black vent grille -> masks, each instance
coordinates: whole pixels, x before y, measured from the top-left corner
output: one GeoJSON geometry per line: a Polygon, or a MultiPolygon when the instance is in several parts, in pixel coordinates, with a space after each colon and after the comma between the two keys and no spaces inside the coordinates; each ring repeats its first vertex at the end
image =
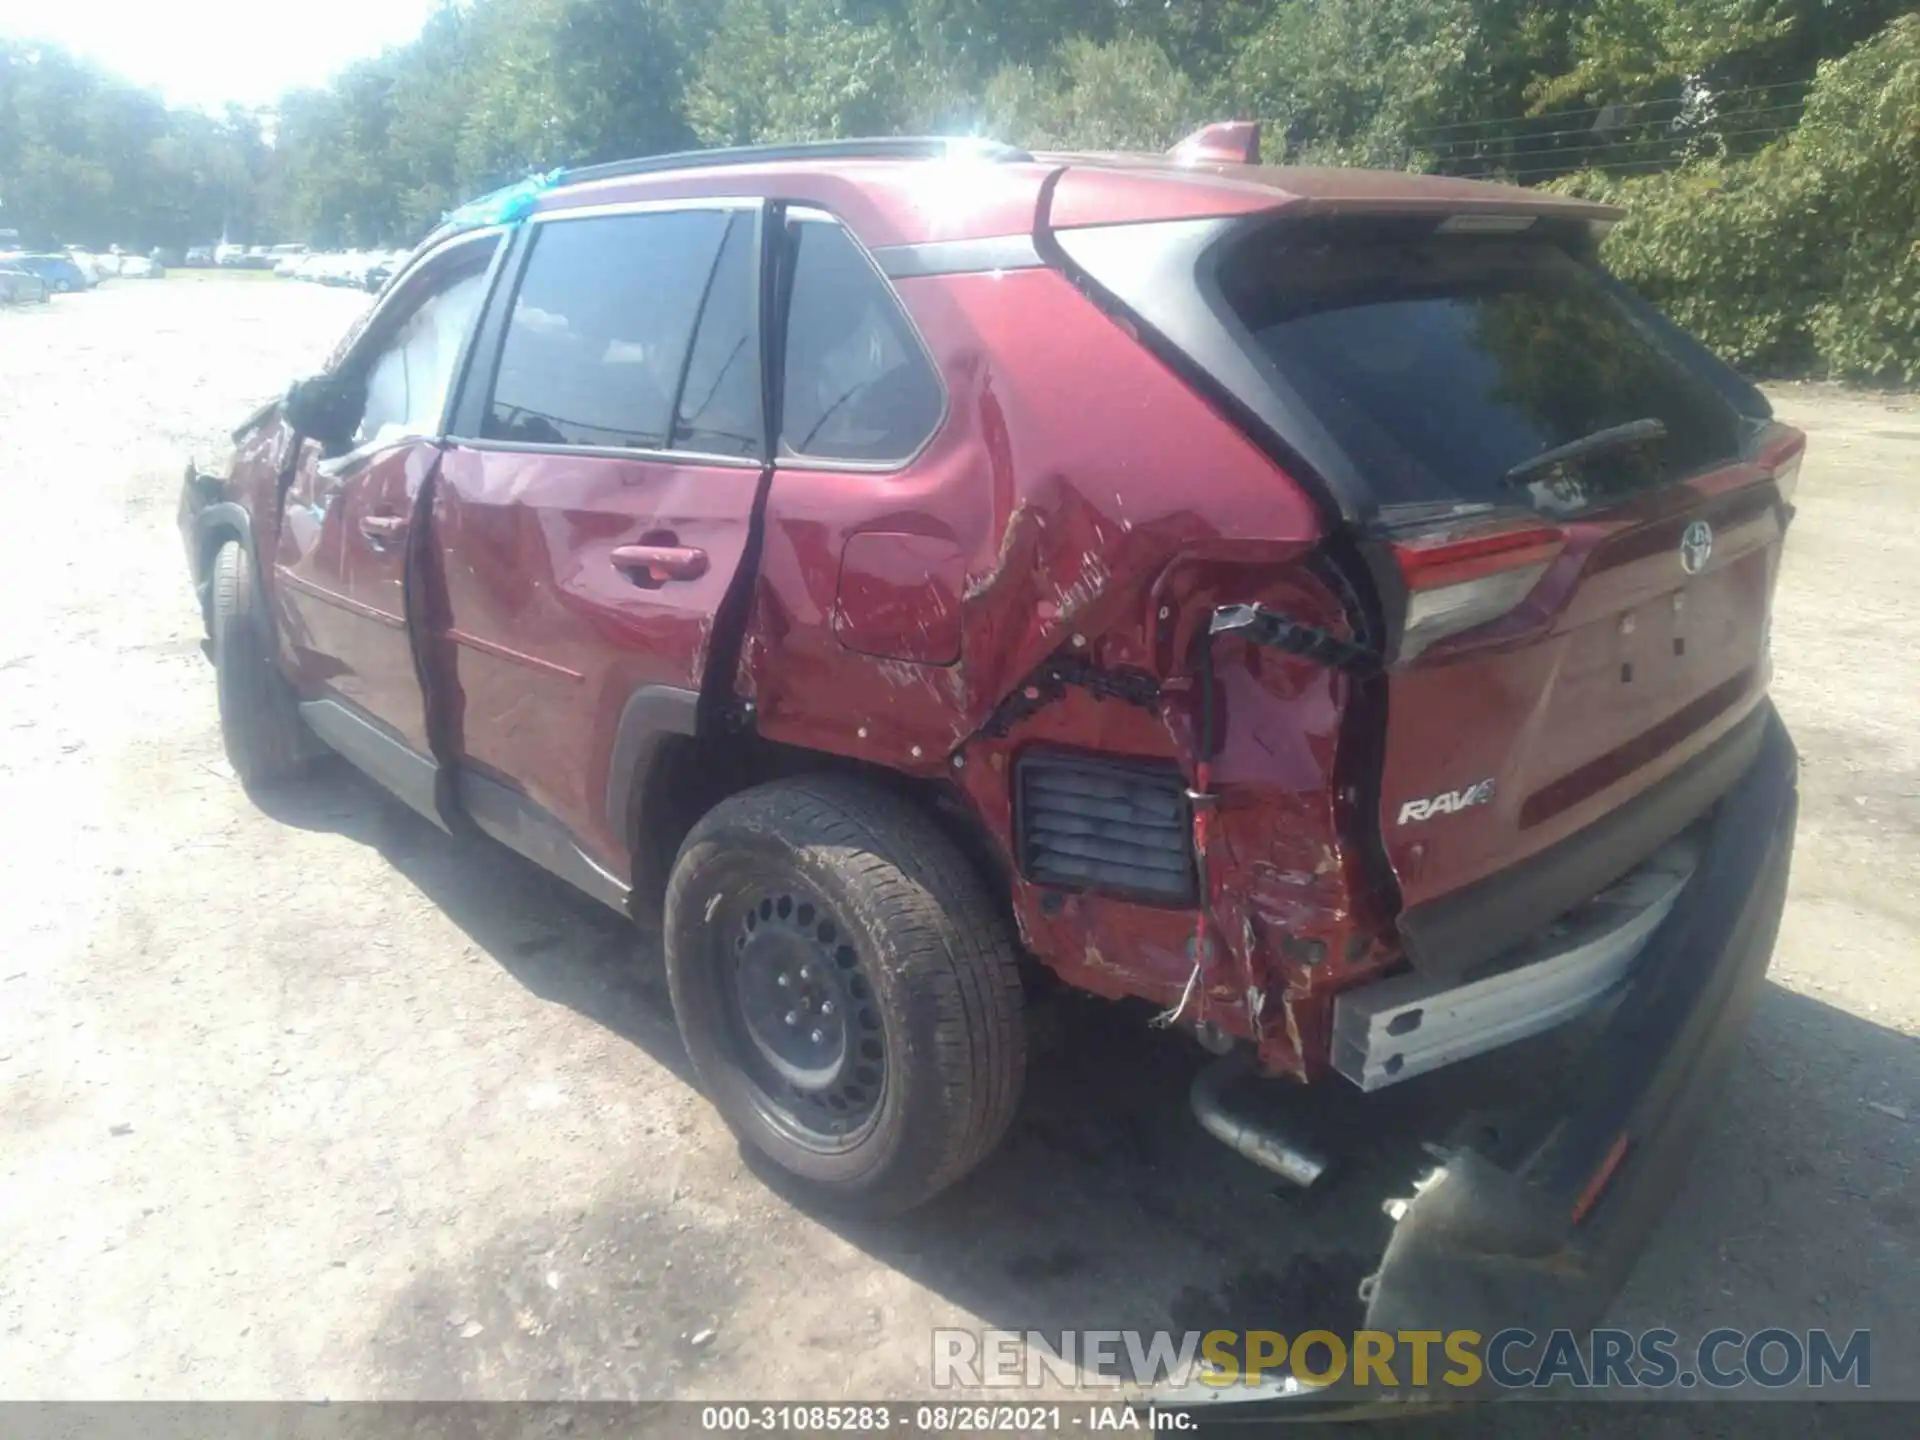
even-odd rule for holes
{"type": "Polygon", "coordinates": [[[1077,890],[1092,890],[1166,904],[1193,904],[1195,889],[1190,813],[1183,776],[1173,767],[1134,762],[1112,762],[1029,754],[1016,765],[1016,821],[1021,871],[1033,883],[1077,890]]]}

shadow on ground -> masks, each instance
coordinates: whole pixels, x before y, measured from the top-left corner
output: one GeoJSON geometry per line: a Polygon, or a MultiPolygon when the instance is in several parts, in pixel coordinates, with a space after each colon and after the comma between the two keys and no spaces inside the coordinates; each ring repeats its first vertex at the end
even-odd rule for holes
{"type": "Polygon", "coordinates": [[[482,835],[448,835],[388,796],[341,761],[327,760],[312,781],[263,789],[254,799],[264,813],[284,825],[345,836],[375,850],[472,939],[475,945],[538,998],[566,1006],[643,1049],[682,1080],[691,1083],[691,1073],[674,1024],[656,947],[616,913],[482,835]]]}
{"type": "MultiPolygon", "coordinates": [[[[853,1245],[994,1327],[1055,1333],[1064,1329],[1352,1329],[1362,1313],[1354,1288],[1386,1240],[1381,1198],[1406,1191],[1422,1161],[1401,1142],[1366,1144],[1376,1110],[1400,1136],[1434,1099],[1419,1080],[1370,1098],[1342,1089],[1328,1108],[1301,1120],[1341,1160],[1335,1181],[1303,1196],[1204,1138],[1187,1114],[1184,1094],[1198,1061],[1191,1042],[1143,1027],[1144,1011],[1070,996],[1041,1012],[1024,1108],[1004,1146],[970,1178],[923,1210],[886,1224],[814,1215],[853,1245]]],[[[1773,1307],[1726,1323],[1854,1326],[1872,1322],[1823,1289],[1824,1309],[1786,1316],[1806,1269],[1859,1274],[1859,1254],[1840,1264],[1839,1247],[1911,1244],[1920,1213],[1897,1187],[1913,1160],[1905,1126],[1892,1139],[1860,1099],[1859,1073],[1869,1072],[1906,1095],[1920,1092],[1920,1043],[1769,984],[1721,1119],[1684,1191],[1629,1292],[1640,1324],[1674,1324],[1714,1312],[1703,1287],[1725,1280],[1725,1238],[1766,1234],[1758,1271],[1773,1257],[1796,1268],[1721,1294],[1773,1307]],[[1871,1178],[1829,1194],[1833,1153],[1898,1172],[1892,1189],[1871,1178]]],[[[489,841],[446,836],[355,778],[265,796],[266,811],[287,824],[341,833],[374,847],[532,994],[568,1006],[689,1080],[656,951],[614,914],[489,841]]],[[[428,1393],[669,1397],[686,1367],[650,1340],[623,1361],[629,1384],[609,1390],[596,1367],[609,1348],[635,1347],[625,1310],[691,1326],[742,1283],[737,1271],[718,1263],[621,1301],[622,1315],[577,1313],[561,1327],[571,1335],[478,1374],[451,1351],[410,1366],[428,1393]]],[[[1422,1418],[1421,1434],[1846,1435],[1887,1432],[1877,1406],[1579,1407],[1524,1405],[1422,1418]]],[[[730,1236],[658,1235],[662,1219],[604,1195],[576,1217],[574,1243],[643,1250],[677,1241],[674,1254],[726,1250],[730,1236]]],[[[397,1334],[435,1291],[472,1293],[463,1276],[424,1277],[393,1305],[382,1333],[397,1334]]],[[[474,1275],[511,1273],[531,1249],[509,1226],[494,1253],[473,1257],[474,1275]]],[[[1511,1086],[1511,1068],[1551,1062],[1555,1040],[1488,1070],[1477,1082],[1511,1086]]]]}

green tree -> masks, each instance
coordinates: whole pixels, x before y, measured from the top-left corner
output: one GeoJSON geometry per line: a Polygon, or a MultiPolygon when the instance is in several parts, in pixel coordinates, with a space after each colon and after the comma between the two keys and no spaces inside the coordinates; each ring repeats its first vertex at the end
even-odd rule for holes
{"type": "Polygon", "coordinates": [[[904,36],[895,23],[885,18],[857,19],[834,0],[729,0],[694,74],[687,94],[687,114],[695,134],[706,144],[733,144],[896,133],[905,127],[912,113],[912,66],[904,36]]]}
{"type": "Polygon", "coordinates": [[[1576,29],[1570,64],[1564,72],[1543,74],[1532,90],[1540,106],[1614,101],[1671,95],[1682,80],[1698,76],[1717,90],[1735,92],[1758,86],[1809,79],[1818,61],[1843,55],[1913,8],[1910,0],[1590,0],[1576,29]]]}
{"type": "Polygon", "coordinates": [[[504,183],[529,172],[681,148],[693,138],[682,116],[683,66],[677,15],[643,0],[486,0],[473,11],[471,68],[478,77],[459,141],[460,174],[485,183],[504,183]]]}
{"type": "Polygon", "coordinates": [[[1664,174],[1623,179],[1592,174],[1571,178],[1561,188],[1621,203],[1630,213],[1607,239],[1604,255],[1614,270],[1734,362],[1761,372],[1788,373],[1817,369],[1852,378],[1920,382],[1920,16],[1907,16],[1843,58],[1822,66],[1798,128],[1748,160],[1710,162],[1664,174]]]}
{"type": "Polygon", "coordinates": [[[1541,0],[1282,0],[1259,30],[1237,49],[1226,91],[1244,110],[1277,121],[1275,150],[1286,157],[1335,162],[1457,170],[1486,168],[1525,144],[1528,133],[1555,127],[1525,125],[1528,89],[1541,73],[1554,73],[1567,63],[1572,30],[1585,0],[1562,4],[1541,0]]]}
{"type": "Polygon", "coordinates": [[[170,110],[157,98],[51,46],[0,41],[0,193],[6,225],[34,243],[122,244],[131,248],[184,245],[214,238],[231,210],[244,224],[254,217],[261,143],[257,123],[244,112],[217,117],[190,110],[170,110]]]}
{"type": "Polygon", "coordinates": [[[1033,147],[1160,151],[1193,130],[1204,117],[1197,84],[1178,68],[1154,40],[1129,36],[1103,43],[1080,37],[1068,40],[1042,67],[1006,66],[994,75],[986,87],[984,108],[988,133],[1033,147]]]}

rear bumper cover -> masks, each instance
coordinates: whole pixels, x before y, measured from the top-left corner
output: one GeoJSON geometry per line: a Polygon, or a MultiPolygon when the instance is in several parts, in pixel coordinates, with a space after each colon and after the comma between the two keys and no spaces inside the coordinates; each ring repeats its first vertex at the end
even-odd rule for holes
{"type": "MultiPolygon", "coordinates": [[[[1474,1143],[1430,1146],[1442,1163],[1402,1210],[1379,1268],[1365,1288],[1367,1328],[1388,1332],[1477,1330],[1484,1338],[1514,1326],[1543,1337],[1556,1327],[1584,1331],[1600,1322],[1674,1193],[1753,1012],[1783,911],[1797,808],[1797,759],[1789,737],[1769,705],[1755,759],[1722,801],[1698,869],[1681,901],[1650,940],[1617,1009],[1551,1092],[1521,1113],[1498,1116],[1498,1140],[1484,1140],[1490,1116],[1466,1115],[1453,1133],[1483,1137],[1474,1143]]],[[[1393,1396],[1339,1388],[1295,1392],[1284,1408],[1363,1405],[1393,1396]]],[[[1461,1399],[1466,1392],[1442,1388],[1430,1398],[1461,1399]]]]}
{"type": "Polygon", "coordinates": [[[1372,1292],[1368,1321],[1382,1329],[1421,1328],[1430,1322],[1491,1332],[1508,1325],[1586,1328],[1600,1320],[1676,1188],[1700,1127],[1735,1056],[1757,1000],[1783,910],[1797,808],[1797,758],[1785,728],[1769,708],[1758,753],[1745,776],[1723,800],[1709,844],[1687,894],[1642,953],[1638,976],[1582,1062],[1553,1095],[1507,1126],[1493,1151],[1453,1149],[1440,1177],[1411,1203],[1390,1242],[1372,1292]],[[1625,1155],[1580,1222],[1572,1212],[1623,1136],[1625,1155]]]}

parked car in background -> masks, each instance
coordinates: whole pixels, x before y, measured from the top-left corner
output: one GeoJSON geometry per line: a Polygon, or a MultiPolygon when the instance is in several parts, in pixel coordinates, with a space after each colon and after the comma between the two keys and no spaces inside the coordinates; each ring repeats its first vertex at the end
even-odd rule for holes
{"type": "Polygon", "coordinates": [[[187,249],[183,259],[183,264],[188,267],[198,268],[209,267],[215,264],[215,246],[195,246],[187,249]]]}
{"type": "Polygon", "coordinates": [[[117,256],[118,274],[120,278],[138,279],[143,278],[162,278],[165,273],[165,267],[148,256],[124,255],[117,256]]]}
{"type": "Polygon", "coordinates": [[[106,263],[108,258],[85,250],[70,248],[66,252],[68,258],[86,274],[91,285],[96,285],[103,280],[117,274],[117,268],[106,263]]]}
{"type": "Polygon", "coordinates": [[[363,282],[360,276],[363,255],[358,251],[349,251],[333,255],[322,272],[322,283],[330,286],[359,288],[363,282]]]}
{"type": "Polygon", "coordinates": [[[247,253],[246,246],[223,242],[214,248],[214,263],[220,267],[239,267],[244,261],[247,253]]]}
{"type": "Polygon", "coordinates": [[[394,274],[400,270],[406,260],[408,251],[391,250],[378,253],[367,267],[365,275],[365,287],[369,293],[377,294],[382,290],[394,274]]]}
{"type": "Polygon", "coordinates": [[[66,254],[37,253],[7,256],[5,262],[39,275],[51,293],[61,294],[79,292],[91,288],[94,283],[83,269],[66,254]]]}
{"type": "Polygon", "coordinates": [[[310,252],[282,259],[275,267],[275,274],[330,286],[377,290],[405,255],[400,252],[355,250],[343,252],[310,252]]]}
{"type": "Polygon", "coordinates": [[[0,304],[44,303],[49,297],[47,286],[40,276],[6,261],[0,261],[0,304]]]}

